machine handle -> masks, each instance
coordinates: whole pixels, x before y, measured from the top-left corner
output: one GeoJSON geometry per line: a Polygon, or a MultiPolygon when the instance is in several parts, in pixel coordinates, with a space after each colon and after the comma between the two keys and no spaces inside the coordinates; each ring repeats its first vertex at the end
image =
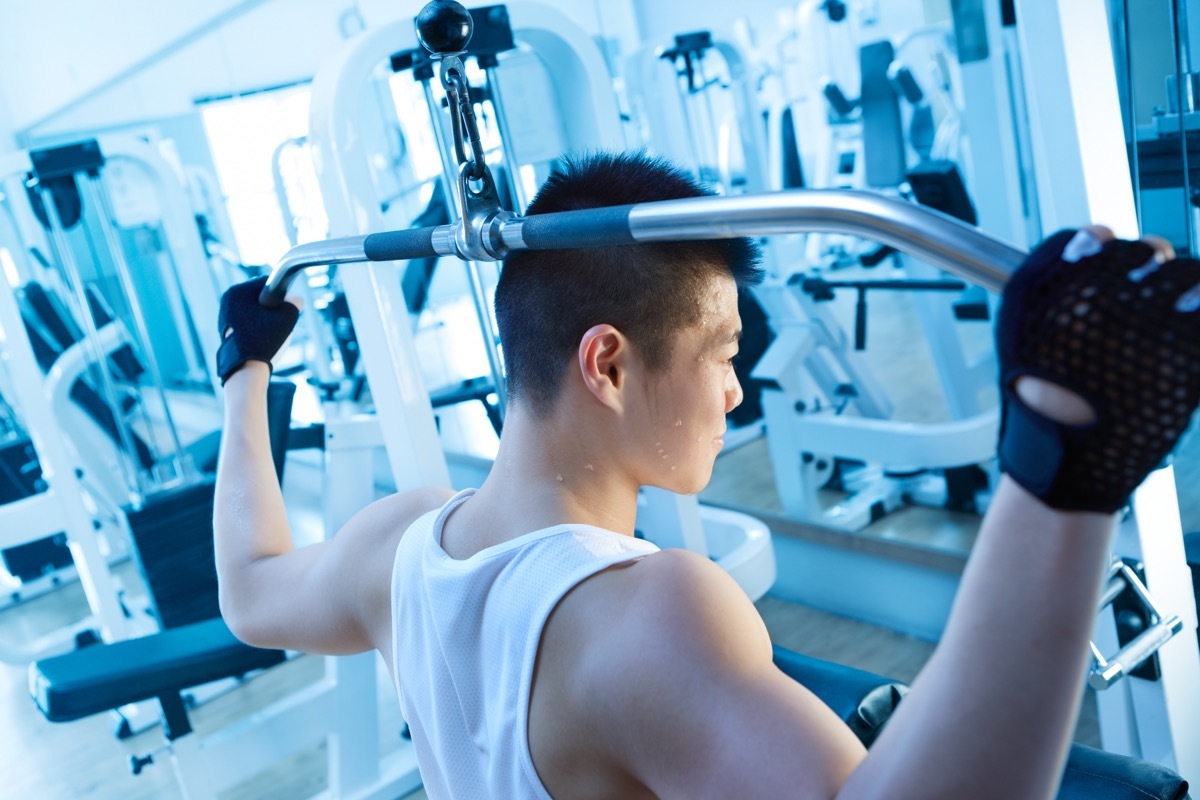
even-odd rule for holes
{"type": "Polygon", "coordinates": [[[502,235],[511,240],[510,248],[537,250],[586,248],[635,244],[637,241],[631,230],[630,215],[637,205],[620,206],[531,216],[516,220],[503,228],[502,235]]]}
{"type": "Polygon", "coordinates": [[[1108,663],[1099,658],[1100,663],[1089,674],[1088,683],[1095,690],[1100,691],[1111,687],[1114,683],[1135,670],[1183,628],[1183,619],[1177,615],[1169,619],[1160,621],[1149,628],[1124,647],[1108,663]]]}

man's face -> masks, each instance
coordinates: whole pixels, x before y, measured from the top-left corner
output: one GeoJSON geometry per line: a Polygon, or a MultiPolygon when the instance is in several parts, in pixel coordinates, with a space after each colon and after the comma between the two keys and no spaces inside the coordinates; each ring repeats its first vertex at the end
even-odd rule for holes
{"type": "Polygon", "coordinates": [[[698,492],[708,483],[716,456],[722,448],[727,413],[741,403],[743,395],[732,365],[741,333],[741,323],[737,305],[737,287],[731,276],[713,276],[699,296],[699,323],[676,332],[669,366],[666,371],[650,376],[646,393],[648,415],[644,444],[638,448],[639,460],[647,468],[642,483],[688,494],[698,492]]]}

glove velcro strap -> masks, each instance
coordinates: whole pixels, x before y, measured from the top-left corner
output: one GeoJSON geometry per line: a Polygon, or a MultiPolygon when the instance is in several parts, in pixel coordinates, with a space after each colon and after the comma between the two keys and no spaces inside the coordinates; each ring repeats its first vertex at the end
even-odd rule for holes
{"type": "Polygon", "coordinates": [[[1059,425],[1025,406],[1014,394],[1010,394],[1005,405],[1002,427],[1004,434],[1000,439],[999,457],[1004,468],[1019,484],[1038,497],[1044,497],[1053,487],[1063,460],[1063,439],[1059,425]]]}
{"type": "Polygon", "coordinates": [[[217,370],[223,387],[231,375],[250,361],[263,361],[273,373],[273,367],[270,360],[245,356],[240,351],[235,337],[229,336],[224,339],[217,352],[217,370]]]}
{"type": "Polygon", "coordinates": [[[1047,505],[1058,510],[1115,513],[1126,505],[1129,496],[1114,499],[1111,492],[1100,491],[1101,487],[1088,484],[1087,475],[1093,469],[1088,458],[1068,458],[1068,453],[1077,453],[1088,437],[1094,434],[1097,425],[1069,425],[1056,422],[1032,410],[1011,390],[1006,390],[1002,426],[998,453],[1001,469],[1020,485],[1047,505]]]}

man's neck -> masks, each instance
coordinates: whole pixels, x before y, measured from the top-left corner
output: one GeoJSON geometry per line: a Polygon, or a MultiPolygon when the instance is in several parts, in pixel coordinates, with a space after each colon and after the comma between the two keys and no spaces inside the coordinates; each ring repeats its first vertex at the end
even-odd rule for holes
{"type": "Polygon", "coordinates": [[[562,413],[536,416],[515,403],[508,411],[495,465],[471,502],[479,512],[486,511],[503,529],[503,539],[562,523],[588,524],[633,535],[638,484],[619,464],[616,453],[602,430],[581,430],[570,414],[562,413]]]}

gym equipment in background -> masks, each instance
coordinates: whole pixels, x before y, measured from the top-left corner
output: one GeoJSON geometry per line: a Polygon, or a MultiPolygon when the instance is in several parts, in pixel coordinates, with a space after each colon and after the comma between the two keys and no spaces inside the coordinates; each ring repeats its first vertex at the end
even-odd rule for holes
{"type": "Polygon", "coordinates": [[[80,642],[116,639],[154,626],[142,612],[148,601],[124,595],[108,571],[110,564],[138,555],[131,537],[211,534],[202,496],[213,484],[195,466],[195,453],[215,454],[216,440],[212,434],[186,446],[171,411],[168,389],[190,390],[198,381],[208,392],[208,365],[196,373],[202,345],[186,309],[216,300],[198,236],[179,181],[148,144],[119,138],[9,154],[0,164],[0,238],[6,266],[0,322],[9,345],[5,394],[12,398],[29,439],[7,452],[23,460],[0,513],[4,518],[4,560],[11,589],[4,604],[23,601],[79,577],[97,623],[92,627],[69,626],[4,654],[7,660],[26,661],[80,642]],[[174,271],[178,262],[200,270],[187,280],[174,271]],[[200,510],[191,517],[174,515],[180,503],[200,510]]]}
{"type": "MultiPolygon", "coordinates": [[[[984,408],[980,395],[994,384],[991,352],[972,362],[966,357],[958,328],[964,308],[975,312],[969,319],[988,319],[987,297],[968,306],[960,300],[968,286],[889,248],[872,244],[859,255],[864,268],[892,257],[902,269],[881,278],[869,273],[848,282],[825,277],[842,256],[822,255],[815,264],[796,254],[813,251],[794,239],[774,238],[768,249],[768,280],[741,299],[766,311],[744,317],[765,322],[766,332],[749,327],[755,341],[766,340],[754,361],[741,360],[738,373],[748,396],[761,407],[777,493],[789,518],[845,531],[858,531],[888,513],[913,503],[964,511],[981,511],[990,480],[984,466],[992,459],[997,428],[995,408],[984,408]],[[928,348],[951,421],[925,424],[897,421],[894,401],[862,353],[867,343],[868,293],[901,292],[911,294],[921,329],[910,334],[915,348],[928,348]],[[842,288],[857,291],[854,337],[845,332],[830,302],[842,288]]],[[[693,166],[693,172],[726,196],[763,190],[779,170],[769,162],[757,96],[757,79],[743,53],[731,43],[717,41],[706,31],[676,36],[672,47],[648,48],[633,60],[641,79],[639,99],[652,144],[693,166]]],[[[927,158],[909,170],[906,164],[931,150],[906,148],[898,91],[903,90],[913,108],[929,110],[913,74],[893,59],[897,48],[885,40],[861,48],[862,93],[853,103],[834,91],[858,126],[859,158],[866,152],[867,184],[882,186],[899,196],[903,182],[918,202],[975,224],[975,212],[955,165],[927,158]]],[[[944,27],[929,30],[935,38],[948,35],[944,27]]]]}

